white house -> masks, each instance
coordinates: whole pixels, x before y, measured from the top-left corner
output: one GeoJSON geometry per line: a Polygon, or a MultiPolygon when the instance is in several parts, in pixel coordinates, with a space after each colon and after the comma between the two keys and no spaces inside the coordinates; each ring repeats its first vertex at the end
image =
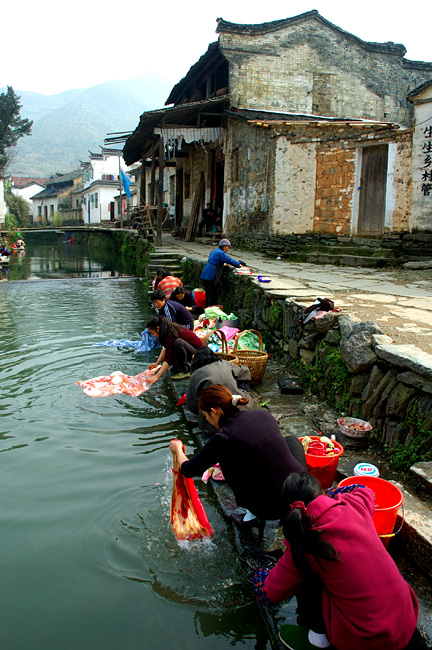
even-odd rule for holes
{"type": "Polygon", "coordinates": [[[105,221],[112,221],[116,218],[120,219],[126,216],[119,213],[115,198],[123,190],[120,169],[128,176],[127,168],[122,157],[122,151],[118,150],[101,148],[101,153],[90,153],[90,162],[83,166],[83,187],[80,193],[82,208],[82,217],[85,224],[98,223],[105,221]]]}
{"type": "Polygon", "coordinates": [[[412,166],[412,200],[411,204],[412,216],[411,225],[414,229],[431,231],[432,225],[432,79],[415,89],[408,95],[408,100],[414,104],[415,116],[413,139],[412,166]]]}

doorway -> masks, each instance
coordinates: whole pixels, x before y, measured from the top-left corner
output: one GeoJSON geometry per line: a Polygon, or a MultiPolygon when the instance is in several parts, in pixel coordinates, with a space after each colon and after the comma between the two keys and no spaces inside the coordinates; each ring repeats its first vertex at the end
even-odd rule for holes
{"type": "Polygon", "coordinates": [[[387,182],[388,152],[388,145],[381,145],[362,148],[362,153],[358,226],[358,235],[381,235],[384,231],[386,190],[387,182]]]}

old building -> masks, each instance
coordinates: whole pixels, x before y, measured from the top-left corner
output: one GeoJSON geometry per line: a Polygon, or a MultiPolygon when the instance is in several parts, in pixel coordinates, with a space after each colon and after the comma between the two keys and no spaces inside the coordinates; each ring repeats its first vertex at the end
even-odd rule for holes
{"type": "Polygon", "coordinates": [[[119,203],[118,197],[122,190],[121,171],[127,173],[127,168],[123,160],[121,150],[103,148],[97,153],[90,152],[90,162],[82,164],[82,184],[74,193],[81,210],[81,218],[85,224],[92,224],[126,218],[127,212],[127,201],[119,203]]]}
{"type": "Polygon", "coordinates": [[[63,221],[70,222],[74,222],[77,217],[77,210],[75,205],[73,191],[81,181],[82,169],[78,169],[65,174],[57,174],[49,178],[47,182],[46,188],[32,197],[32,206],[33,222],[38,223],[50,224],[57,213],[61,214],[63,221]]]}
{"type": "Polygon", "coordinates": [[[412,194],[412,212],[413,216],[412,227],[418,230],[432,230],[432,79],[415,89],[408,95],[408,99],[414,106],[415,113],[413,143],[412,172],[413,181],[412,194]]]}
{"type": "MultiPolygon", "coordinates": [[[[203,203],[210,202],[214,209],[223,207],[224,229],[228,234],[237,232],[281,234],[296,232],[325,232],[343,235],[363,234],[378,235],[388,230],[410,230],[415,220],[411,213],[411,162],[413,106],[407,97],[409,91],[424,84],[431,77],[432,64],[406,60],[404,45],[389,43],[368,43],[328,22],[315,10],[295,17],[258,25],[241,25],[218,20],[219,38],[173,88],[166,103],[174,106],[142,114],[138,128],[126,140],[124,155],[127,165],[140,160],[152,165],[152,194],[160,171],[162,177],[167,159],[176,164],[176,223],[179,236],[193,237],[203,203]]],[[[148,204],[148,191],[144,182],[141,186],[141,204],[148,204]]]]}

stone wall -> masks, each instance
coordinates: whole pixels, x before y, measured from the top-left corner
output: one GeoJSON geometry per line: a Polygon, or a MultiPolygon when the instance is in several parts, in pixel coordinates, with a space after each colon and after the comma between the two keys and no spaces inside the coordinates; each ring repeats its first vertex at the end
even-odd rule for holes
{"type": "MultiPolygon", "coordinates": [[[[235,234],[228,233],[233,246],[248,250],[260,252],[269,256],[302,261],[302,255],[306,254],[310,246],[319,245],[328,247],[329,253],[337,245],[361,246],[368,240],[345,237],[340,237],[335,234],[314,233],[283,235],[263,235],[252,233],[235,234]]],[[[428,260],[432,259],[432,234],[425,233],[421,234],[409,233],[391,233],[370,241],[371,244],[375,243],[385,250],[392,250],[396,256],[392,263],[397,265],[407,261],[428,260]]]]}
{"type": "Polygon", "coordinates": [[[366,43],[317,16],[275,22],[267,27],[230,29],[229,25],[221,27],[219,41],[222,52],[229,63],[229,86],[233,105],[249,108],[322,114],[350,118],[365,118],[411,124],[413,109],[406,100],[407,92],[430,79],[432,71],[432,63],[407,61],[404,57],[405,47],[391,43],[366,43]]]}
{"type": "MultiPolygon", "coordinates": [[[[226,312],[234,311],[241,320],[242,329],[253,328],[261,332],[268,351],[286,365],[288,374],[299,373],[304,385],[340,412],[371,421],[374,428],[374,441],[382,450],[394,455],[397,469],[406,471],[413,462],[432,459],[432,356],[411,345],[395,345],[373,321],[361,322],[344,312],[334,312],[300,326],[299,319],[306,305],[291,299],[286,299],[253,283],[251,279],[225,270],[220,286],[219,299],[226,312]]],[[[202,263],[188,260],[183,263],[183,283],[199,287],[202,263]]]]}
{"type": "Polygon", "coordinates": [[[365,124],[294,123],[280,124],[266,127],[242,123],[231,119],[226,153],[225,194],[225,231],[230,235],[244,232],[282,234],[316,232],[349,236],[357,232],[360,184],[363,148],[372,145],[388,145],[388,162],[385,231],[409,230],[411,191],[411,130],[377,127],[365,124]],[[233,176],[233,153],[237,151],[238,177],[233,176]],[[268,198],[268,210],[262,210],[263,196],[268,198]],[[267,182],[267,160],[269,161],[267,182]]]}

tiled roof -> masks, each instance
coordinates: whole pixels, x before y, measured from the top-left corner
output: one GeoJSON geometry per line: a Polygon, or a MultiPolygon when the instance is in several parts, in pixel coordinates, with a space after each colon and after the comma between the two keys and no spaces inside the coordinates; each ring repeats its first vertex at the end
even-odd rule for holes
{"type": "Polygon", "coordinates": [[[11,176],[11,181],[14,188],[18,188],[23,189],[33,184],[37,184],[41,186],[46,186],[49,179],[45,178],[23,177],[11,176]]]}
{"type": "Polygon", "coordinates": [[[416,88],[411,91],[407,96],[408,101],[412,101],[414,97],[415,97],[423,91],[432,86],[432,79],[431,79],[416,88]]]}
{"type": "Polygon", "coordinates": [[[51,187],[49,187],[36,194],[31,197],[32,201],[34,199],[39,199],[51,197],[55,197],[62,193],[60,189],[55,189],[51,187]]]}
{"type": "Polygon", "coordinates": [[[290,122],[320,122],[351,123],[357,123],[373,125],[380,124],[389,124],[382,122],[358,118],[344,118],[332,116],[324,116],[306,113],[282,112],[278,112],[267,110],[245,109],[241,108],[231,107],[225,111],[226,116],[250,122],[266,124],[290,122]]]}
{"type": "Polygon", "coordinates": [[[223,58],[222,53],[221,55],[218,40],[209,45],[207,50],[194,65],[192,65],[185,77],[180,80],[172,89],[168,98],[164,104],[167,105],[178,102],[181,98],[182,93],[192,80],[196,77],[208,66],[211,61],[219,56],[223,58]]]}
{"type": "Polygon", "coordinates": [[[72,181],[81,176],[82,174],[82,169],[78,169],[71,172],[64,174],[57,174],[51,177],[47,181],[48,186],[56,184],[61,184],[72,181]]]}
{"type": "Polygon", "coordinates": [[[220,18],[216,20],[218,24],[216,31],[220,33],[227,32],[247,33],[253,35],[276,31],[293,24],[303,22],[310,20],[317,20],[323,24],[343,35],[351,40],[353,39],[362,47],[370,51],[377,51],[390,54],[398,54],[403,57],[407,51],[404,45],[391,42],[381,43],[364,41],[351,33],[344,30],[322,17],[317,10],[312,10],[293,17],[260,24],[241,24],[231,23],[220,18]]]}

